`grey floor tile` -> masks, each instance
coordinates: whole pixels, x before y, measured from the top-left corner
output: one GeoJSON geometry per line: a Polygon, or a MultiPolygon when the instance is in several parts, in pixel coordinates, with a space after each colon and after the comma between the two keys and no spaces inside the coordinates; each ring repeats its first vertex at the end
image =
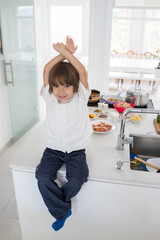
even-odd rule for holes
{"type": "Polygon", "coordinates": [[[13,197],[14,195],[14,188],[12,176],[4,175],[0,175],[0,190],[1,194],[0,201],[0,217],[1,215],[5,208],[6,208],[13,197]]]}
{"type": "Polygon", "coordinates": [[[6,218],[15,220],[19,220],[17,207],[16,200],[15,196],[14,196],[3,211],[1,215],[1,218],[6,218]]]}
{"type": "Polygon", "coordinates": [[[0,240],[22,240],[21,235],[20,227],[19,222],[18,220],[9,219],[1,218],[0,216],[0,240]]]}

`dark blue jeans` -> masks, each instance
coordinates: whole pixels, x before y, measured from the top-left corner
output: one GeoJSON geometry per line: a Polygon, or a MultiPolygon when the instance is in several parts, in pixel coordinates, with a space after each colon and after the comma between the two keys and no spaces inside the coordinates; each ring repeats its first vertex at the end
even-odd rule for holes
{"type": "Polygon", "coordinates": [[[36,177],[38,181],[38,186],[43,199],[48,209],[52,216],[59,220],[65,217],[68,212],[71,208],[71,198],[75,196],[79,191],[83,183],[87,181],[88,176],[89,172],[88,171],[88,167],[86,161],[86,155],[84,149],[71,152],[72,153],[66,153],[48,148],[46,148],[44,152],[40,163],[36,169],[36,177]],[[55,181],[57,177],[57,172],[64,163],[66,166],[66,173],[67,183],[60,188],[55,181]]]}

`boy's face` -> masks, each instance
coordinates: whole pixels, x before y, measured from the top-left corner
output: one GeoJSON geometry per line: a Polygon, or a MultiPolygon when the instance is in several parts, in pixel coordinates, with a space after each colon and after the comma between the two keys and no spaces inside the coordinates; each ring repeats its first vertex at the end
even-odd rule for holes
{"type": "Polygon", "coordinates": [[[73,86],[69,85],[62,85],[58,84],[57,86],[53,86],[53,93],[56,98],[61,102],[65,102],[70,99],[73,95],[74,91],[73,93],[73,86]]]}

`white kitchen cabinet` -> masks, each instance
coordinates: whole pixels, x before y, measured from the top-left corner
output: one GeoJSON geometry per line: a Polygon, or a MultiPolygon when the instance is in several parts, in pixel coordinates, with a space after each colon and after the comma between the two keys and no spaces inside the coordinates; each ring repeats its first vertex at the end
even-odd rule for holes
{"type": "Polygon", "coordinates": [[[35,239],[42,240],[61,240],[63,239],[78,240],[86,239],[91,240],[107,240],[143,240],[158,240],[159,236],[160,210],[159,206],[160,194],[160,189],[156,188],[142,187],[127,185],[108,183],[109,182],[93,181],[90,180],[84,184],[77,196],[72,199],[72,215],[67,220],[64,226],[60,231],[56,232],[51,228],[54,219],[49,213],[44,203],[38,190],[37,183],[34,175],[34,171],[30,171],[19,167],[12,168],[15,189],[18,209],[23,240],[31,240],[35,239]]]}

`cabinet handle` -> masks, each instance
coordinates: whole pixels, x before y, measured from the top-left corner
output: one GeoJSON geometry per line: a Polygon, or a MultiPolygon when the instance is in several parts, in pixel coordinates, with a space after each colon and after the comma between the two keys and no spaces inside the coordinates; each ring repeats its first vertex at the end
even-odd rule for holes
{"type": "Polygon", "coordinates": [[[14,77],[13,68],[13,64],[11,59],[10,62],[4,62],[5,68],[5,73],[6,85],[11,84],[13,85],[11,86],[15,86],[14,77]],[[7,81],[7,77],[6,66],[10,66],[11,72],[11,81],[7,81]]]}

